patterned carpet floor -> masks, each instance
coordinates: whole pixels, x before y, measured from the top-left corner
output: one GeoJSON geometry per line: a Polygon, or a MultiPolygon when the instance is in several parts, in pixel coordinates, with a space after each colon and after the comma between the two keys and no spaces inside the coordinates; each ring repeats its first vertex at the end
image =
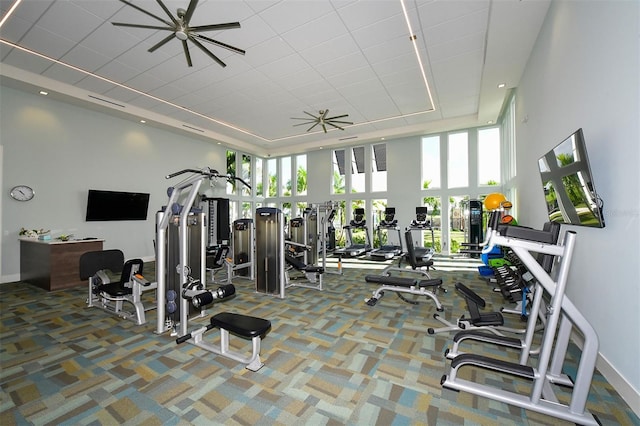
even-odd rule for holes
{"type": "MultiPolygon", "coordinates": [[[[85,305],[86,291],[84,287],[50,293],[21,282],[0,285],[0,424],[67,425],[212,425],[407,425],[566,424],[555,418],[460,392],[443,389],[439,380],[449,367],[443,353],[451,341],[452,333],[429,335],[426,328],[442,326],[432,315],[437,311],[433,302],[423,297],[419,304],[407,304],[389,292],[372,308],[363,302],[377,287],[364,281],[364,277],[384,265],[353,262],[344,264],[343,275],[324,274],[324,291],[302,288],[289,289],[285,300],[254,292],[254,283],[236,278],[237,297],[208,307],[209,314],[226,311],[270,319],[273,326],[262,342],[261,357],[266,366],[254,373],[242,365],[189,344],[176,345],[174,336],[155,334],[155,311],[147,312],[147,324],[139,326],[85,305]]],[[[462,282],[480,293],[489,303],[489,311],[505,304],[479,276],[473,264],[460,268],[439,261],[432,277],[442,278],[449,292],[438,296],[444,307],[443,316],[453,320],[466,312],[461,298],[453,291],[454,282],[462,282]]],[[[640,424],[638,418],[597,370],[589,394],[588,408],[604,425],[640,424]]],[[[526,393],[528,383],[515,378],[473,370],[468,375],[472,380],[526,393]]],[[[472,350],[506,356],[495,349],[471,346],[472,350]]],[[[199,317],[190,324],[191,330],[209,321],[199,317]]],[[[215,341],[217,332],[205,333],[205,340],[215,341]]],[[[506,318],[520,328],[519,318],[506,318]]],[[[573,346],[571,352],[578,356],[579,350],[573,346]]]]}

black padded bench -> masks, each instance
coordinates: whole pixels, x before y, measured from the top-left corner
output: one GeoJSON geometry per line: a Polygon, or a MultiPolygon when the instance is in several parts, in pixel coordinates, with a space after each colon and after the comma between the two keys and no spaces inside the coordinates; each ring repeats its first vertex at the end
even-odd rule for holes
{"type": "Polygon", "coordinates": [[[365,275],[365,281],[369,283],[373,283],[405,287],[437,287],[441,286],[443,282],[442,279],[419,279],[404,277],[398,277],[379,275],[365,275]]]}
{"type": "Polygon", "coordinates": [[[271,328],[271,321],[264,319],[250,316],[227,312],[223,312],[210,317],[210,324],[176,339],[178,344],[191,340],[194,345],[236,361],[241,363],[246,364],[246,368],[252,371],[257,371],[264,365],[260,359],[260,353],[261,339],[271,328]],[[229,333],[252,341],[252,351],[250,356],[229,349],[229,333]],[[220,331],[220,338],[219,345],[215,345],[204,342],[202,338],[204,333],[213,328],[218,328],[220,331]]]}
{"type": "Polygon", "coordinates": [[[271,328],[271,322],[265,319],[228,312],[222,312],[210,318],[211,326],[227,330],[232,333],[244,338],[251,339],[265,335],[271,328]]]}
{"type": "Polygon", "coordinates": [[[406,293],[421,296],[425,296],[430,298],[435,302],[438,312],[444,310],[435,293],[438,289],[442,289],[443,279],[426,279],[403,277],[383,275],[365,275],[365,281],[369,283],[373,283],[382,285],[373,293],[372,297],[365,299],[366,304],[370,306],[374,306],[384,294],[384,291],[388,291],[395,292],[397,296],[407,303],[416,304],[418,302],[411,301],[402,296],[401,293],[406,293]]]}

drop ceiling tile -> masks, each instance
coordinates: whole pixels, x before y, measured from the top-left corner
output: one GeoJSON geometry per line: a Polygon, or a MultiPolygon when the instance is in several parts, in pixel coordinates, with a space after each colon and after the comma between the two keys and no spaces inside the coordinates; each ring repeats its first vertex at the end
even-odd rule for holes
{"type": "Polygon", "coordinates": [[[294,49],[298,51],[306,50],[316,45],[324,43],[333,39],[347,34],[346,29],[341,19],[336,14],[333,13],[324,15],[317,19],[282,34],[281,37],[294,49]]]}
{"type": "Polygon", "coordinates": [[[78,71],[63,65],[54,64],[42,73],[43,75],[48,78],[67,84],[74,85],[83,79],[86,78],[87,74],[83,72],[78,71]]]}
{"type": "MultiPolygon", "coordinates": [[[[56,0],[41,0],[39,1],[23,1],[14,12],[14,16],[13,14],[11,18],[16,17],[24,20],[31,24],[36,23],[41,17],[50,7],[56,0]]],[[[13,4],[14,0],[9,3],[13,4]]]]}
{"type": "Polygon", "coordinates": [[[399,15],[396,15],[372,25],[367,26],[352,32],[354,38],[359,47],[364,50],[370,47],[378,45],[388,40],[394,39],[403,36],[408,38],[410,35],[403,16],[399,15]]]}
{"type": "Polygon", "coordinates": [[[114,30],[115,28],[109,23],[104,23],[89,35],[82,41],[82,45],[89,49],[100,52],[112,58],[117,58],[128,50],[134,48],[138,42],[137,40],[132,40],[125,32],[114,30]]]}
{"type": "Polygon", "coordinates": [[[273,5],[273,6],[263,10],[260,14],[278,34],[283,34],[297,27],[305,24],[334,11],[329,1],[283,1],[273,5]]]}
{"type": "Polygon", "coordinates": [[[386,21],[389,17],[402,16],[402,8],[399,0],[392,1],[364,1],[354,2],[339,9],[341,19],[343,20],[350,31],[356,31],[362,28],[375,26],[379,26],[381,21],[386,21]]]}
{"type": "Polygon", "coordinates": [[[297,54],[293,54],[256,68],[267,77],[275,79],[301,72],[309,69],[309,65],[297,54]]]}
{"type": "Polygon", "coordinates": [[[339,58],[342,58],[355,53],[361,52],[350,34],[343,34],[343,35],[333,38],[323,43],[311,47],[305,50],[300,51],[300,55],[312,66],[317,66],[335,61],[339,58]]]}
{"type": "Polygon", "coordinates": [[[68,1],[58,1],[53,3],[48,11],[38,22],[39,26],[75,42],[79,42],[92,32],[94,29],[103,23],[99,18],[73,3],[68,1]]]}
{"type": "Polygon", "coordinates": [[[358,69],[366,67],[369,67],[369,63],[361,52],[358,51],[343,57],[337,58],[335,60],[326,62],[316,66],[316,70],[326,79],[328,79],[346,72],[353,69],[358,69]]]}
{"type": "Polygon", "coordinates": [[[73,41],[59,36],[41,27],[36,25],[24,37],[21,41],[21,45],[35,51],[46,55],[55,59],[59,59],[71,50],[72,50],[75,44],[73,41]]]}
{"type": "Polygon", "coordinates": [[[75,66],[92,73],[109,62],[110,58],[95,51],[85,48],[81,45],[77,45],[73,49],[60,58],[62,62],[75,66]]]}
{"type": "Polygon", "coordinates": [[[248,49],[244,57],[247,64],[253,67],[258,67],[278,60],[281,58],[294,54],[294,50],[283,40],[279,37],[271,37],[248,49]]]}
{"type": "Polygon", "coordinates": [[[127,81],[140,74],[138,70],[134,69],[123,63],[115,60],[114,60],[107,63],[103,66],[96,70],[96,74],[114,81],[120,82],[121,81],[127,81]]]}
{"type": "Polygon", "coordinates": [[[465,36],[456,38],[439,44],[433,44],[429,49],[429,57],[431,62],[434,63],[441,61],[448,58],[473,51],[483,50],[485,45],[485,32],[476,32],[478,33],[469,34],[465,36]]]}
{"type": "Polygon", "coordinates": [[[28,33],[32,24],[27,21],[23,19],[18,17],[14,17],[14,18],[7,20],[4,24],[0,29],[0,37],[1,39],[16,43],[20,41],[23,36],[28,33]]]}
{"type": "Polygon", "coordinates": [[[17,68],[28,70],[33,73],[40,74],[52,65],[52,62],[48,60],[14,48],[3,58],[2,63],[13,66],[17,68]]]}
{"type": "Polygon", "coordinates": [[[447,23],[446,25],[438,25],[424,29],[424,35],[430,45],[436,45],[448,42],[454,39],[466,36],[470,34],[485,33],[487,30],[489,9],[483,9],[460,17],[447,23]]]}
{"type": "Polygon", "coordinates": [[[423,28],[428,28],[440,25],[448,25],[452,22],[466,15],[473,14],[479,11],[489,11],[491,0],[458,0],[454,2],[449,0],[438,0],[430,2],[424,2],[418,3],[418,13],[420,17],[420,21],[423,28]]]}

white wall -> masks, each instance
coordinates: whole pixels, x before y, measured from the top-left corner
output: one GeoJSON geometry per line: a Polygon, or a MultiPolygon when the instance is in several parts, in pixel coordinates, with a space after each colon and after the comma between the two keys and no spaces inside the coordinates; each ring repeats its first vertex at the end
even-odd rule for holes
{"type": "Polygon", "coordinates": [[[568,295],[596,329],[600,339],[600,355],[616,373],[620,374],[631,388],[627,394],[631,406],[640,407],[638,392],[640,388],[640,287],[639,283],[640,245],[640,183],[639,34],[640,3],[636,1],[561,1],[553,2],[517,92],[517,149],[519,222],[536,226],[541,225],[547,218],[537,166],[538,158],[578,128],[583,127],[596,190],[604,201],[605,229],[571,227],[578,233],[577,250],[571,268],[568,295]]]}
{"type": "MultiPolygon", "coordinates": [[[[154,257],[153,241],[155,234],[155,212],[167,201],[166,188],[180,179],[165,180],[165,175],[186,168],[199,168],[208,166],[224,172],[226,168],[225,149],[214,144],[186,137],[131,121],[121,119],[3,86],[0,101],[0,114],[2,121],[0,140],[4,148],[2,174],[2,282],[19,280],[19,253],[18,232],[21,227],[50,229],[54,237],[61,234],[72,234],[79,238],[90,236],[106,238],[105,247],[122,249],[126,257],[154,257]],[[151,193],[149,212],[147,221],[101,222],[85,222],[86,194],[89,188],[151,193]],[[17,202],[9,197],[10,188],[18,184],[27,184],[35,190],[36,196],[30,202],[17,202]]],[[[210,189],[207,195],[215,195],[219,192],[210,189]]]]}

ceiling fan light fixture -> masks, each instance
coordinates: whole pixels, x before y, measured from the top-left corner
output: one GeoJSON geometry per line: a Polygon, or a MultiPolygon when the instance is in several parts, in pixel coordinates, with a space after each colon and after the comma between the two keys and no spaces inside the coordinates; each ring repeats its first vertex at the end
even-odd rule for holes
{"type": "Polygon", "coordinates": [[[301,118],[293,117],[290,119],[299,120],[303,120],[303,123],[295,124],[294,127],[302,125],[312,125],[307,130],[308,133],[317,126],[320,125],[325,133],[327,133],[327,125],[328,125],[340,130],[345,130],[341,125],[353,125],[353,122],[340,120],[342,118],[348,117],[348,114],[344,114],[330,117],[327,117],[329,109],[319,110],[317,116],[314,115],[306,111],[302,111],[309,117],[301,118]]]}
{"type": "Polygon", "coordinates": [[[112,22],[112,25],[117,26],[139,28],[166,31],[172,32],[169,35],[153,46],[147,51],[152,52],[175,38],[179,40],[182,44],[185,57],[188,66],[191,67],[192,63],[187,41],[190,40],[195,46],[220,65],[225,68],[226,64],[196,39],[199,39],[234,52],[240,54],[244,55],[245,51],[236,47],[218,41],[200,34],[199,32],[220,30],[236,28],[240,28],[240,22],[234,22],[196,26],[189,25],[199,0],[190,0],[187,10],[178,7],[175,17],[161,0],[155,0],[170,19],[170,22],[134,4],[128,0],[121,0],[119,1],[149,16],[162,23],[164,26],[154,25],[148,25],[112,22]]]}

